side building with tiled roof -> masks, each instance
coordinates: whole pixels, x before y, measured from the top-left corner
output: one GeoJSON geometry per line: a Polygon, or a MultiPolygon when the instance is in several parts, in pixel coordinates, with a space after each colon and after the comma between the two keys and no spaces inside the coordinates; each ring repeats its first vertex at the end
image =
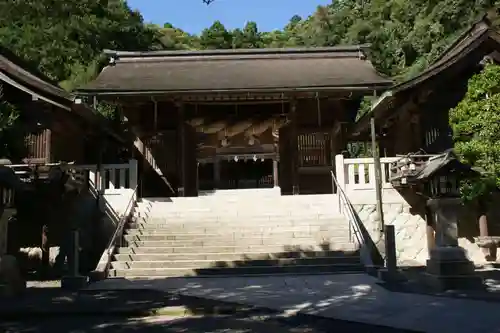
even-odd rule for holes
{"type": "Polygon", "coordinates": [[[29,163],[44,163],[64,161],[86,162],[85,151],[89,139],[110,138],[114,141],[123,142],[123,138],[108,127],[103,118],[87,105],[74,103],[74,96],[65,91],[40,73],[33,69],[22,59],[16,56],[10,51],[0,46],[0,84],[2,88],[2,98],[20,111],[20,118],[26,135],[25,139],[26,151],[23,161],[29,163]]]}
{"type": "Polygon", "coordinates": [[[369,141],[370,131],[370,119],[374,116],[383,152],[388,156],[393,156],[397,154],[405,154],[422,150],[428,153],[439,153],[453,147],[452,135],[449,123],[449,110],[457,105],[465,96],[469,79],[483,69],[485,63],[489,61],[500,62],[500,34],[491,27],[491,22],[485,16],[466,31],[433,63],[425,70],[418,75],[394,86],[387,91],[374,103],[371,111],[360,118],[350,130],[350,140],[369,141]]]}

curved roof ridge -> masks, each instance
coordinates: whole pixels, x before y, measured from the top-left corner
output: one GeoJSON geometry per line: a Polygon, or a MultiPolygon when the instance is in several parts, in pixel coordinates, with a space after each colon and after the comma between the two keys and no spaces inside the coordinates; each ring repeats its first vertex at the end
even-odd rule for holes
{"type": "Polygon", "coordinates": [[[289,48],[266,48],[244,49],[227,49],[205,50],[172,50],[150,51],[130,51],[104,50],[105,54],[111,57],[122,58],[160,57],[197,56],[223,56],[246,55],[259,55],[274,54],[278,55],[295,54],[333,53],[340,52],[363,52],[370,47],[370,44],[361,44],[359,45],[343,45],[328,47],[311,47],[289,48]]]}

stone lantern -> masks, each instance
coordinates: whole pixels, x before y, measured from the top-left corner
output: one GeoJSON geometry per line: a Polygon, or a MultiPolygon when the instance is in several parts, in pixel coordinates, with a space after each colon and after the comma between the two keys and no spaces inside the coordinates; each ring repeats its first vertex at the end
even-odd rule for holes
{"type": "Polygon", "coordinates": [[[429,284],[441,290],[454,289],[468,289],[482,286],[482,279],[474,274],[474,264],[468,259],[466,251],[458,245],[458,219],[462,204],[459,191],[459,181],[475,173],[470,167],[461,163],[451,150],[438,155],[428,155],[418,154],[406,156],[392,165],[391,183],[397,188],[412,188],[426,199],[426,212],[428,223],[428,235],[429,257],[427,264],[426,278],[429,284]]]}
{"type": "Polygon", "coordinates": [[[434,244],[430,248],[427,263],[427,280],[429,284],[441,290],[458,289],[473,289],[482,287],[483,283],[481,278],[474,273],[474,264],[469,259],[465,250],[458,245],[458,220],[462,205],[458,185],[461,179],[468,176],[473,172],[470,167],[461,163],[451,151],[429,159],[427,165],[416,178],[423,181],[426,194],[429,198],[427,202],[427,214],[435,226],[434,244]]]}

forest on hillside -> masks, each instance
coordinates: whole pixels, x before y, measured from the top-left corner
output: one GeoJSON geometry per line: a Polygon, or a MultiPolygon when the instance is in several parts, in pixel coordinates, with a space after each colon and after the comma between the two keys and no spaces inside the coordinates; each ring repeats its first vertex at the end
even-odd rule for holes
{"type": "MultiPolygon", "coordinates": [[[[0,44],[28,60],[42,72],[66,89],[71,90],[94,77],[103,65],[102,50],[106,48],[122,50],[205,49],[332,46],[346,44],[371,44],[370,58],[379,71],[398,80],[411,77],[426,67],[450,42],[476,19],[478,15],[500,4],[499,0],[339,0],[325,6],[321,6],[308,17],[293,16],[283,29],[275,31],[259,31],[256,22],[248,22],[242,29],[227,30],[221,22],[215,22],[197,35],[189,34],[167,23],[161,26],[145,23],[140,13],[132,10],[125,1],[91,0],[66,0],[62,1],[44,0],[18,0],[14,1],[2,1],[0,5],[0,44]]],[[[165,22],[168,22],[168,11],[165,15],[165,22]]]]}

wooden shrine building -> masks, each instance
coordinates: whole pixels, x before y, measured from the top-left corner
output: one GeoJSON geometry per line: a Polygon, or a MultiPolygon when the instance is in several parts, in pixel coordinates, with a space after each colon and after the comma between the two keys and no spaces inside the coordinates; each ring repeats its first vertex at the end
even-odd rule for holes
{"type": "Polygon", "coordinates": [[[365,141],[369,140],[370,130],[370,118],[375,117],[380,141],[381,152],[387,156],[394,156],[398,154],[406,154],[422,150],[429,154],[437,154],[453,147],[452,135],[449,123],[449,110],[457,105],[463,98],[467,90],[468,81],[474,74],[479,73],[487,61],[500,62],[500,34],[493,29],[489,20],[486,15],[465,32],[427,69],[415,77],[409,80],[396,85],[382,95],[380,99],[373,105],[371,112],[359,119],[350,132],[351,140],[365,141]]]}
{"type": "Polygon", "coordinates": [[[107,51],[110,63],[93,82],[77,91],[79,95],[118,104],[136,137],[136,145],[145,157],[141,175],[143,181],[154,176],[162,177],[176,195],[195,196],[203,190],[267,187],[280,187],[282,194],[317,193],[328,193],[332,190],[329,172],[332,168],[335,154],[340,152],[345,144],[345,125],[354,121],[362,97],[386,90],[393,82],[377,73],[365,54],[366,46],[348,46],[344,47],[297,49],[274,49],[132,52],[107,51]]]}
{"type": "Polygon", "coordinates": [[[18,110],[23,132],[25,150],[17,163],[40,164],[63,161],[80,163],[87,162],[88,153],[94,142],[111,137],[113,141],[124,142],[123,138],[108,127],[103,118],[92,109],[84,104],[76,104],[73,97],[27,63],[8,50],[0,46],[0,83],[1,93],[0,102],[6,102],[18,110]]]}

